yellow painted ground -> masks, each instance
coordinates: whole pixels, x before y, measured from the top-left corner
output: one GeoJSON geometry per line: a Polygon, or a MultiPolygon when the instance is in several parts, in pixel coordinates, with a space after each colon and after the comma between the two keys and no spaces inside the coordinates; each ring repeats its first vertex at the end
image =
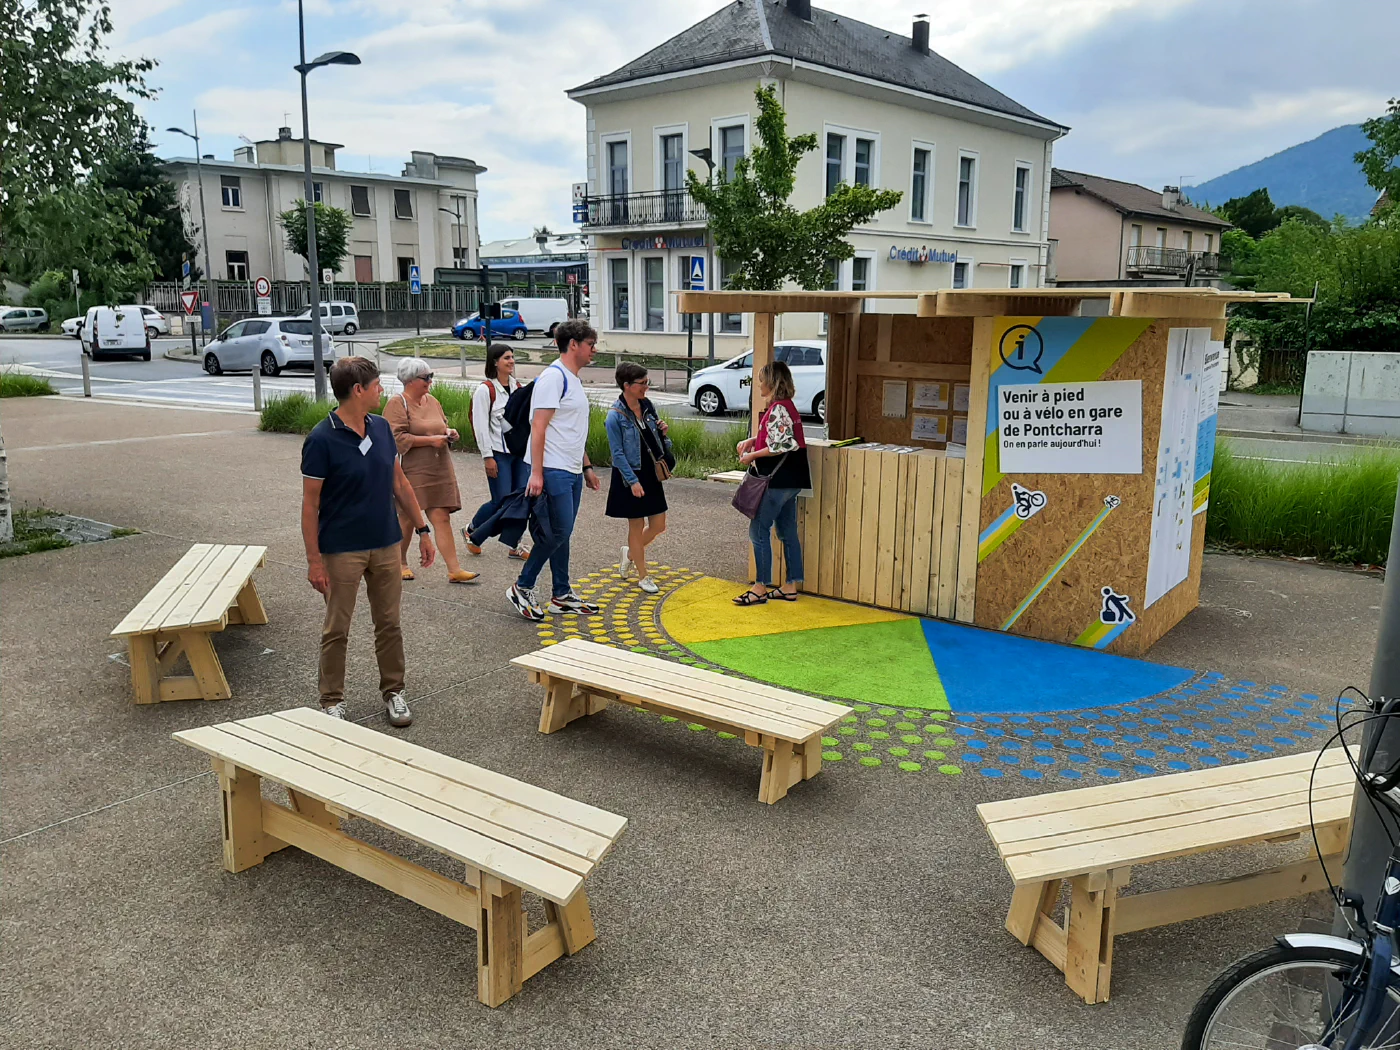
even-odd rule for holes
{"type": "Polygon", "coordinates": [[[666,632],[681,645],[833,627],[887,622],[908,619],[906,614],[871,608],[805,595],[796,603],[770,601],[763,605],[746,608],[735,607],[731,599],[745,589],[745,584],[705,577],[685,585],[668,597],[662,608],[662,624],[666,632]]]}

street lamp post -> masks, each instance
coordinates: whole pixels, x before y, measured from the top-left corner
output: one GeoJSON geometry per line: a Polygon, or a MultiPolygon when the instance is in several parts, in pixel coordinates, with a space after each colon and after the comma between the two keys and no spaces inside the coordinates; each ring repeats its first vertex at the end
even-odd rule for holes
{"type": "MultiPolygon", "coordinates": [[[[197,120],[197,110],[192,110],[193,124],[194,130],[193,134],[177,127],[170,127],[166,131],[180,134],[192,139],[195,144],[195,150],[202,237],[204,249],[204,263],[202,280],[209,282],[212,288],[212,261],[209,250],[208,226],[205,208],[204,189],[202,174],[202,161],[197,120]]],[[[201,310],[201,328],[203,318],[201,310]]]]}
{"type": "MultiPolygon", "coordinates": [[[[457,245],[457,257],[454,261],[456,265],[454,268],[464,268],[465,258],[462,251],[461,236],[461,222],[460,203],[462,199],[458,196],[453,196],[454,209],[449,209],[439,206],[439,211],[455,217],[455,221],[457,245]]],[[[461,378],[466,378],[466,353],[465,340],[463,340],[460,352],[460,374],[461,378]]]]}
{"type": "Polygon", "coordinates": [[[315,228],[314,197],[309,131],[307,88],[307,75],[316,68],[335,64],[348,65],[360,65],[360,58],[352,53],[340,51],[328,52],[308,63],[306,59],[303,0],[298,0],[299,64],[293,68],[300,74],[301,103],[303,120],[303,155],[306,215],[307,259],[309,267],[310,317],[312,321],[313,365],[316,398],[323,401],[326,397],[326,384],[325,361],[319,310],[320,302],[319,272],[315,228]]]}
{"type": "MultiPolygon", "coordinates": [[[[706,147],[689,151],[708,166],[708,181],[713,182],[715,166],[711,147],[706,147]]],[[[715,361],[715,319],[716,315],[712,313],[708,317],[708,365],[713,365],[715,361]]],[[[708,283],[718,287],[718,276],[716,272],[709,277],[708,283]]],[[[713,260],[717,271],[718,261],[716,256],[713,260]]]]}

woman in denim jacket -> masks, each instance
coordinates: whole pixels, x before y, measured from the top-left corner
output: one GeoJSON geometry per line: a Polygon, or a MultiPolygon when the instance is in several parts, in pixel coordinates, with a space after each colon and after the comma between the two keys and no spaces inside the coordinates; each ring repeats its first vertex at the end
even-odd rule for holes
{"type": "Polygon", "coordinates": [[[669,466],[674,463],[667,424],[659,418],[653,405],[646,397],[649,386],[647,369],[634,363],[624,362],[617,366],[616,380],[622,393],[606,415],[605,426],[611,451],[612,473],[605,514],[610,517],[625,519],[628,523],[628,544],[621,549],[619,573],[625,577],[633,566],[637,571],[639,588],[650,594],[657,593],[659,587],[647,576],[646,547],[665,531],[667,506],[662,477],[669,477],[669,466]]]}

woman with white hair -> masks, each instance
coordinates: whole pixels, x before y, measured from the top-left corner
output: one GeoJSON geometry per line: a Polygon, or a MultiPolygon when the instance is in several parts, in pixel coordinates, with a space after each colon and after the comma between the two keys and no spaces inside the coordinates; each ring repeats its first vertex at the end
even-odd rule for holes
{"type": "MultiPolygon", "coordinates": [[[[422,359],[408,358],[400,362],[396,372],[403,391],[389,398],[382,414],[392,428],[403,469],[431,525],[451,582],[464,584],[476,582],[479,574],[462,570],[458,560],[449,516],[460,508],[460,494],[449,448],[460,436],[448,425],[441,404],[430,392],[433,376],[430,366],[422,359]]],[[[400,513],[401,540],[401,572],[404,580],[414,579],[414,571],[408,566],[407,553],[415,526],[400,513]]]]}

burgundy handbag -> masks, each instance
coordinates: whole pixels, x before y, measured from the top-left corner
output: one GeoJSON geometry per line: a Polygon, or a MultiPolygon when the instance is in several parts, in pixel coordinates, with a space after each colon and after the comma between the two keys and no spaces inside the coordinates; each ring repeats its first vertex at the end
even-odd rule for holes
{"type": "Polygon", "coordinates": [[[767,475],[758,474],[751,463],[732,500],[732,506],[750,520],[755,519],[772,477],[776,475],[787,455],[785,452],[779,459],[773,470],[767,475]]]}

